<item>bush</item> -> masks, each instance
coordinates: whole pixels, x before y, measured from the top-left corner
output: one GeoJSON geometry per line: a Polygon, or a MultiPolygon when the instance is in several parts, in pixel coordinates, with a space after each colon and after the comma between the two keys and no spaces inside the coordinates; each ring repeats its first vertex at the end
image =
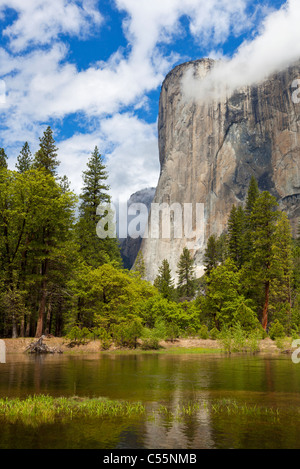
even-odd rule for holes
{"type": "Polygon", "coordinates": [[[277,339],[278,338],[283,338],[285,335],[285,333],[283,325],[277,320],[271,324],[269,331],[269,337],[273,340],[277,339]]]}
{"type": "Polygon", "coordinates": [[[166,340],[170,340],[172,342],[179,337],[180,333],[180,327],[173,323],[170,323],[166,325],[166,334],[165,338],[166,340]]]}
{"type": "Polygon", "coordinates": [[[153,337],[152,338],[148,337],[150,338],[144,338],[141,346],[142,350],[157,350],[160,348],[159,341],[157,338],[153,337]]]}
{"type": "Polygon", "coordinates": [[[241,351],[245,350],[246,346],[246,334],[242,327],[238,322],[237,324],[232,327],[232,331],[233,345],[232,347],[233,351],[241,351]]]}
{"type": "Polygon", "coordinates": [[[219,335],[219,339],[221,342],[223,347],[226,352],[231,353],[232,351],[237,352],[246,350],[247,347],[246,334],[239,323],[230,328],[228,326],[224,326],[221,331],[219,335]]]}
{"type": "Polygon", "coordinates": [[[209,333],[210,338],[213,340],[219,339],[218,338],[220,334],[219,330],[215,327],[211,329],[209,333]]]}
{"type": "Polygon", "coordinates": [[[167,329],[165,323],[161,320],[157,320],[153,328],[145,327],[144,328],[142,334],[142,349],[145,350],[155,349],[156,350],[160,348],[159,341],[165,339],[167,335],[167,329]]]}
{"type": "Polygon", "coordinates": [[[131,321],[133,322],[116,324],[112,326],[112,334],[114,342],[117,346],[133,348],[137,348],[137,340],[142,336],[143,328],[140,319],[135,319],[131,321]]]}
{"type": "Polygon", "coordinates": [[[259,343],[261,339],[262,335],[260,329],[255,329],[248,334],[247,343],[249,350],[254,353],[259,351],[259,343]]]}
{"type": "Polygon", "coordinates": [[[208,327],[206,325],[202,325],[199,330],[198,335],[200,339],[207,339],[209,338],[208,327]]]}
{"type": "Polygon", "coordinates": [[[73,326],[69,332],[68,333],[66,337],[72,341],[74,345],[79,345],[84,344],[89,340],[92,338],[92,333],[86,327],[82,328],[78,326],[73,326]]]}

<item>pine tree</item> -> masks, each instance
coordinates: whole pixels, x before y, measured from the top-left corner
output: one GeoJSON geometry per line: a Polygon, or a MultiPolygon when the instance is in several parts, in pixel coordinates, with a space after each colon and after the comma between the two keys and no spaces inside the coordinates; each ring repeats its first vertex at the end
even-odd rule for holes
{"type": "Polygon", "coordinates": [[[268,323],[268,315],[270,292],[270,286],[273,275],[271,267],[273,256],[273,250],[274,236],[276,228],[276,224],[278,217],[278,212],[274,210],[278,207],[275,197],[271,196],[269,192],[265,191],[260,194],[255,203],[251,215],[251,221],[252,231],[251,235],[252,251],[249,267],[249,277],[255,278],[258,288],[263,287],[263,292],[262,327],[266,330],[268,323]]]}
{"type": "Polygon", "coordinates": [[[105,208],[112,201],[108,193],[109,187],[106,183],[108,176],[103,159],[96,146],[87,164],[87,169],[83,173],[83,188],[80,197],[81,202],[79,208],[79,220],[77,226],[78,239],[80,250],[84,260],[90,265],[94,267],[114,261],[120,266],[122,264],[119,245],[117,239],[112,237],[100,238],[97,235],[96,228],[102,216],[98,215],[100,206],[105,208]]]}
{"type": "Polygon", "coordinates": [[[260,193],[257,182],[254,176],[252,176],[249,185],[245,204],[245,208],[244,212],[245,216],[244,225],[245,230],[244,243],[244,261],[250,261],[252,254],[253,247],[252,244],[252,239],[251,234],[253,230],[251,219],[251,215],[256,201],[259,197],[260,193]]]}
{"type": "Polygon", "coordinates": [[[285,212],[281,212],[279,215],[274,234],[274,239],[272,249],[272,261],[270,269],[271,270],[272,278],[270,292],[270,304],[275,312],[280,310],[284,311],[283,317],[280,318],[281,322],[286,326],[286,330],[290,332],[291,321],[292,299],[293,269],[293,243],[290,222],[285,212]]]}
{"type": "Polygon", "coordinates": [[[16,167],[19,173],[23,173],[29,170],[31,166],[32,162],[32,156],[28,142],[25,142],[18,158],[17,157],[18,162],[16,165],[16,167]]]}
{"type": "Polygon", "coordinates": [[[245,214],[243,209],[240,205],[239,207],[233,206],[230,215],[228,222],[228,236],[229,254],[239,269],[241,268],[245,260],[246,241],[245,238],[245,214]]]}
{"type": "Polygon", "coordinates": [[[0,148],[0,169],[7,169],[7,156],[4,149],[2,148],[0,148]]]}
{"type": "Polygon", "coordinates": [[[87,164],[87,170],[83,172],[83,188],[80,197],[81,201],[80,208],[80,215],[84,217],[90,217],[93,222],[96,222],[97,216],[97,207],[103,203],[110,203],[111,199],[108,193],[109,187],[105,182],[108,178],[105,165],[103,159],[96,146],[87,164]]]}
{"type": "Polygon", "coordinates": [[[168,300],[170,300],[174,299],[174,281],[171,274],[171,270],[168,262],[166,258],[162,262],[161,266],[159,267],[158,274],[154,282],[154,286],[158,289],[162,296],[168,300]]]}
{"type": "Polygon", "coordinates": [[[217,239],[215,235],[211,235],[208,239],[207,246],[205,250],[204,257],[205,274],[209,276],[211,271],[218,265],[219,261],[219,254],[218,243],[217,239]]]}
{"type": "Polygon", "coordinates": [[[245,211],[248,217],[250,217],[256,201],[260,194],[257,181],[255,177],[253,176],[252,176],[249,184],[246,201],[245,207],[245,211]]]}
{"type": "Polygon", "coordinates": [[[58,148],[55,145],[55,141],[53,136],[53,132],[50,126],[48,126],[43,135],[40,139],[40,148],[36,153],[34,158],[33,167],[35,169],[45,168],[50,173],[55,176],[56,174],[56,170],[60,163],[57,159],[57,152],[58,148]]]}
{"type": "Polygon", "coordinates": [[[139,251],[134,264],[133,271],[139,273],[141,278],[144,279],[146,274],[146,269],[144,259],[142,252],[143,251],[139,251]]]}
{"type": "Polygon", "coordinates": [[[195,286],[194,260],[191,255],[187,247],[185,247],[181,255],[177,266],[178,270],[177,269],[178,279],[178,289],[180,296],[185,297],[192,298],[195,294],[196,287],[195,286]]]}

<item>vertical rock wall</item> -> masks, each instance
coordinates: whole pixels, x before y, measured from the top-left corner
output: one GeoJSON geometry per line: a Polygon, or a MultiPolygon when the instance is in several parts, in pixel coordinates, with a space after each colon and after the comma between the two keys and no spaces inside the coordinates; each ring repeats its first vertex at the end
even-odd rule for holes
{"type": "Polygon", "coordinates": [[[194,256],[199,277],[203,272],[203,255],[206,241],[211,234],[220,235],[225,228],[232,205],[244,202],[251,176],[254,175],[258,181],[260,190],[269,190],[278,200],[282,209],[287,210],[294,229],[300,215],[300,104],[295,104],[292,99],[292,81],[300,77],[300,63],[255,86],[242,88],[229,98],[219,102],[210,102],[204,103],[187,101],[183,96],[181,83],[183,75],[187,70],[192,69],[195,76],[201,80],[215,64],[208,58],[180,65],[170,72],[163,83],[161,91],[158,122],[161,171],[159,182],[153,202],[158,204],[165,203],[199,203],[204,204],[204,244],[200,234],[196,232],[193,240],[172,238],[158,239],[148,238],[143,240],[141,247],[146,265],[148,279],[153,281],[164,258],[168,259],[175,278],[178,259],[184,247],[188,246],[194,256]]]}

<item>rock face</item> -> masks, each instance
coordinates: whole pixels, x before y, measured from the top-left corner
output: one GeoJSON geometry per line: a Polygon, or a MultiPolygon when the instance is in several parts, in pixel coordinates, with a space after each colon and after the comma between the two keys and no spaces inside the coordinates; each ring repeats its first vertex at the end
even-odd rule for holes
{"type": "MultiPolygon", "coordinates": [[[[134,238],[127,236],[128,237],[119,239],[120,243],[120,249],[124,267],[130,270],[134,263],[139,250],[141,245],[142,237],[134,238]]],[[[156,188],[145,188],[131,195],[127,203],[127,208],[134,204],[144,204],[147,208],[149,212],[150,206],[153,200],[155,193],[156,188]]],[[[128,216],[128,225],[134,217],[128,216]]],[[[148,222],[145,220],[145,224],[148,222]]]]}
{"type": "Polygon", "coordinates": [[[181,83],[183,75],[186,71],[192,69],[195,77],[204,77],[214,65],[214,60],[204,59],[198,61],[186,63],[178,66],[168,74],[162,85],[160,100],[158,125],[161,174],[153,203],[197,203],[204,204],[204,244],[196,231],[192,241],[185,238],[144,239],[141,247],[146,265],[148,279],[153,281],[163,259],[168,259],[175,279],[177,262],[184,247],[188,246],[194,256],[198,275],[203,274],[203,256],[207,239],[212,234],[220,235],[226,226],[232,205],[244,203],[251,175],[256,176],[260,190],[268,190],[278,199],[281,208],[287,211],[294,230],[300,214],[300,104],[294,103],[292,83],[296,79],[300,79],[300,63],[274,75],[267,80],[255,86],[239,89],[231,97],[220,102],[194,102],[184,99],[181,83]]]}

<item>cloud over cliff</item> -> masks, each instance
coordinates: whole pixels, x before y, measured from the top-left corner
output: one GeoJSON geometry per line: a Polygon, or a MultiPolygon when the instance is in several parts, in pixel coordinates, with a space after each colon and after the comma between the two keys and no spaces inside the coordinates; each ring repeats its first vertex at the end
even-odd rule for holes
{"type": "Polygon", "coordinates": [[[257,35],[253,39],[243,42],[232,58],[217,61],[211,71],[204,78],[194,77],[192,69],[187,70],[183,78],[182,85],[185,97],[188,99],[204,101],[211,100],[218,100],[231,95],[236,89],[262,82],[272,74],[287,67],[300,59],[300,0],[288,0],[286,4],[280,9],[269,14],[262,23],[257,35]]]}

